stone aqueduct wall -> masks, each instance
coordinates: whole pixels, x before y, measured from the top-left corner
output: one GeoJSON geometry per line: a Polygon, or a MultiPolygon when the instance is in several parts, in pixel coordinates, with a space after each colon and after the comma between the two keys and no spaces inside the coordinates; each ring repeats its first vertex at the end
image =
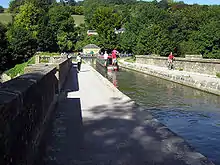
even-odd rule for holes
{"type": "Polygon", "coordinates": [[[209,78],[205,80],[200,78],[200,75],[192,76],[194,75],[187,74],[183,72],[179,71],[180,72],[173,72],[170,70],[165,71],[160,69],[153,68],[149,65],[146,66],[146,65],[138,63],[133,63],[122,61],[120,62],[120,66],[125,68],[134,70],[140,72],[145,73],[149,75],[155,76],[160,78],[178,83],[184,85],[201,90],[218,95],[220,95],[220,82],[218,79],[214,78],[209,79],[209,78]]]}
{"type": "MultiPolygon", "coordinates": [[[[216,73],[220,73],[220,60],[212,59],[205,59],[187,58],[175,58],[174,65],[176,69],[180,69],[185,71],[202,73],[205,74],[216,75],[216,73]]],[[[163,57],[143,55],[137,55],[136,58],[136,62],[142,64],[154,65],[164,67],[168,66],[167,65],[167,57],[163,57]]]]}
{"type": "Polygon", "coordinates": [[[41,140],[41,138],[50,115],[56,104],[60,90],[60,89],[64,83],[69,71],[71,67],[71,59],[65,59],[67,60],[60,61],[52,65],[38,64],[30,66],[25,69],[26,74],[23,75],[9,81],[3,83],[0,89],[0,160],[1,164],[8,165],[16,165],[20,164],[24,165],[29,164],[27,165],[33,164],[32,162],[38,151],[39,144],[41,140]]]}

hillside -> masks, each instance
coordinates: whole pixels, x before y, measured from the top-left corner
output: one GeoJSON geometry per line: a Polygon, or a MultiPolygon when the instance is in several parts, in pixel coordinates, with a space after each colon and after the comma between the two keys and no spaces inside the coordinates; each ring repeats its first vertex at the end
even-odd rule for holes
{"type": "Polygon", "coordinates": [[[0,13],[0,22],[4,24],[6,24],[12,21],[12,17],[10,13],[0,13]]]}
{"type": "MultiPolygon", "coordinates": [[[[0,22],[4,24],[6,24],[12,21],[12,17],[10,13],[0,13],[0,22]]],[[[75,21],[75,23],[77,26],[81,24],[82,23],[84,23],[84,16],[82,15],[72,15],[75,21]]]]}
{"type": "Polygon", "coordinates": [[[84,23],[84,15],[72,15],[75,21],[75,23],[77,26],[83,23],[84,23]]]}

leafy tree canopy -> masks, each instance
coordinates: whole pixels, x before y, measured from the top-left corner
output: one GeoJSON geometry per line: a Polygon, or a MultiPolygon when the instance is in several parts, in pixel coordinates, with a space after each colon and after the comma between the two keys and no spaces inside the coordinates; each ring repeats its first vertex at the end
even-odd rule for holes
{"type": "Polygon", "coordinates": [[[0,4],[0,13],[4,13],[4,9],[0,4]]]}

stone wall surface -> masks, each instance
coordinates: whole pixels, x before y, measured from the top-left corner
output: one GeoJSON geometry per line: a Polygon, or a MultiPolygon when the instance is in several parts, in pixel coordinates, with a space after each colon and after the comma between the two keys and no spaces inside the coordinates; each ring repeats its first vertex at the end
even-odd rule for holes
{"type": "Polygon", "coordinates": [[[64,59],[66,60],[60,59],[62,60],[58,61],[57,68],[58,72],[56,73],[58,73],[59,85],[59,90],[60,92],[64,84],[66,79],[66,75],[68,74],[70,67],[71,69],[72,62],[71,60],[73,59],[64,59]]]}
{"type": "Polygon", "coordinates": [[[46,124],[50,117],[50,115],[56,103],[58,95],[56,94],[60,83],[63,84],[71,66],[70,60],[66,60],[59,63],[59,69],[56,68],[56,66],[52,65],[39,64],[30,66],[25,69],[26,74],[25,74],[14,79],[8,81],[2,84],[0,88],[0,148],[0,160],[1,164],[8,165],[21,165],[31,164],[37,154],[42,135],[44,131],[46,124]],[[60,75],[58,79],[56,75],[57,69],[60,75]],[[61,78],[62,83],[60,82],[59,78],[61,78]]]}
{"type": "MultiPolygon", "coordinates": [[[[220,73],[220,60],[214,59],[208,59],[184,58],[180,58],[176,57],[174,63],[174,67],[178,70],[182,70],[192,72],[202,73],[205,74],[216,75],[216,73],[220,73]]],[[[167,65],[167,57],[162,57],[146,55],[137,55],[136,58],[136,62],[142,64],[154,65],[164,67],[168,66],[167,65]]]]}
{"type": "Polygon", "coordinates": [[[131,69],[148,74],[154,76],[161,78],[178,83],[184,85],[188,86],[211,93],[218,95],[220,95],[220,78],[216,78],[215,76],[189,72],[183,71],[173,70],[169,70],[166,68],[162,67],[158,67],[154,65],[150,65],[137,63],[131,63],[123,61],[121,61],[120,64],[120,66],[130,69],[131,69]]]}

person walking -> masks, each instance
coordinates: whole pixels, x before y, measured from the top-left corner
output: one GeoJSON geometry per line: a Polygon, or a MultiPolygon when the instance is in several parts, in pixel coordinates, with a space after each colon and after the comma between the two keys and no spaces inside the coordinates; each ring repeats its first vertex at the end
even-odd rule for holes
{"type": "Polygon", "coordinates": [[[81,54],[79,52],[76,59],[77,61],[77,71],[79,72],[81,69],[81,65],[82,61],[81,54]]]}
{"type": "Polygon", "coordinates": [[[107,66],[108,54],[106,50],[104,54],[105,66],[107,66]]]}
{"type": "Polygon", "coordinates": [[[112,65],[115,65],[117,61],[117,53],[118,53],[116,49],[116,47],[112,52],[112,65]]]}

